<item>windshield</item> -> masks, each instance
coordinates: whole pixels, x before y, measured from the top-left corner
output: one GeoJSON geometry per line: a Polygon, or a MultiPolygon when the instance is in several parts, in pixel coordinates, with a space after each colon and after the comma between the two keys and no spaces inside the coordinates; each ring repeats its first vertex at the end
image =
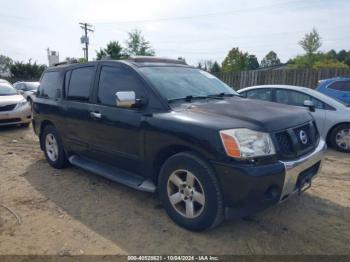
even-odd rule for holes
{"type": "Polygon", "coordinates": [[[234,90],[214,76],[204,71],[195,68],[177,67],[144,67],[139,70],[144,74],[160,93],[164,97],[169,100],[179,99],[189,97],[204,97],[222,94],[233,95],[239,95],[234,90]]]}
{"type": "Polygon", "coordinates": [[[28,91],[37,90],[39,85],[39,83],[37,82],[27,82],[26,84],[25,82],[26,90],[28,91]]]}
{"type": "Polygon", "coordinates": [[[0,96],[14,95],[18,95],[17,94],[16,88],[15,90],[11,85],[0,83],[0,96]]]}

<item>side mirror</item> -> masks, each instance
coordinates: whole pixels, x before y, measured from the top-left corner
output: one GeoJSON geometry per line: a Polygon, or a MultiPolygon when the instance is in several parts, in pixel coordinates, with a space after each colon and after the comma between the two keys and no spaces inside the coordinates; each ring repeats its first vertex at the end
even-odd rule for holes
{"type": "Polygon", "coordinates": [[[310,108],[308,109],[312,112],[315,112],[315,107],[314,103],[310,100],[305,100],[304,102],[304,106],[310,108]]]}
{"type": "Polygon", "coordinates": [[[116,98],[116,105],[119,107],[129,108],[133,107],[136,103],[136,96],[134,91],[120,91],[122,92],[118,92],[115,94],[116,98]]]}

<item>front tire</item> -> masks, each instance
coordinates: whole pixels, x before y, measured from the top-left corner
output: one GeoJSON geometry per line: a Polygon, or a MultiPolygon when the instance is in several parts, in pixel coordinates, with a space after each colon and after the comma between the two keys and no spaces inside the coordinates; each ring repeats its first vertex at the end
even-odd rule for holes
{"type": "Polygon", "coordinates": [[[61,169],[67,166],[68,162],[64,149],[61,137],[60,136],[56,129],[51,125],[47,125],[44,129],[43,133],[41,137],[41,141],[45,155],[46,159],[51,166],[57,169],[61,169]]]}
{"type": "Polygon", "coordinates": [[[330,134],[330,143],[332,147],[338,151],[350,153],[350,124],[341,124],[332,130],[330,134]]]}
{"type": "Polygon", "coordinates": [[[172,220],[179,225],[189,230],[196,231],[201,231],[215,227],[223,220],[223,206],[222,195],[217,178],[209,165],[203,160],[197,156],[188,152],[179,153],[169,158],[162,167],[159,176],[159,193],[160,199],[166,211],[172,220]]]}

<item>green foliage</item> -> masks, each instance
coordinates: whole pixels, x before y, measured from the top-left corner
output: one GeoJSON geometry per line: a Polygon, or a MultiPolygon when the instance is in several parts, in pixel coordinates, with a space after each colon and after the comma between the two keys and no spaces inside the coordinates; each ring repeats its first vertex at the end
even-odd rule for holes
{"type": "Polygon", "coordinates": [[[128,56],[154,56],[155,52],[148,41],[146,41],[144,37],[142,35],[140,30],[136,29],[128,33],[128,39],[126,42],[126,47],[125,51],[128,56]]]}
{"type": "Polygon", "coordinates": [[[274,51],[270,51],[262,60],[261,63],[261,67],[267,67],[276,66],[281,64],[281,62],[277,55],[274,51]]]}
{"type": "Polygon", "coordinates": [[[4,75],[10,72],[10,67],[13,62],[12,59],[6,56],[2,55],[0,55],[0,76],[4,74],[4,75]]]}
{"type": "Polygon", "coordinates": [[[239,71],[246,70],[248,66],[248,53],[244,53],[239,50],[239,48],[232,48],[224,60],[222,64],[222,71],[225,72],[235,72],[239,71]]]}
{"type": "Polygon", "coordinates": [[[312,32],[306,34],[302,40],[300,42],[299,40],[299,45],[304,49],[307,54],[312,54],[316,52],[321,46],[322,45],[321,38],[319,34],[315,28],[313,28],[312,32]]]}
{"type": "Polygon", "coordinates": [[[254,70],[259,68],[259,63],[256,56],[254,55],[248,55],[247,60],[247,68],[245,69],[250,70],[254,70]]]}
{"type": "Polygon", "coordinates": [[[106,48],[102,49],[101,47],[100,50],[96,52],[96,58],[97,60],[101,60],[103,58],[108,56],[113,59],[117,59],[116,60],[125,58],[126,55],[124,53],[123,48],[119,43],[118,41],[112,41],[108,43],[106,48]]]}
{"type": "Polygon", "coordinates": [[[30,59],[27,63],[19,62],[12,63],[10,67],[11,73],[12,73],[14,77],[24,79],[38,79],[46,68],[46,65],[39,65],[35,62],[32,64],[30,59]]]}
{"type": "Polygon", "coordinates": [[[216,62],[218,61],[215,61],[212,66],[210,70],[210,72],[215,74],[220,72],[221,70],[220,65],[216,62]]]}
{"type": "Polygon", "coordinates": [[[312,68],[315,69],[324,69],[328,68],[339,69],[346,69],[350,67],[342,62],[338,61],[334,59],[325,59],[327,60],[323,60],[315,62],[312,68]]]}

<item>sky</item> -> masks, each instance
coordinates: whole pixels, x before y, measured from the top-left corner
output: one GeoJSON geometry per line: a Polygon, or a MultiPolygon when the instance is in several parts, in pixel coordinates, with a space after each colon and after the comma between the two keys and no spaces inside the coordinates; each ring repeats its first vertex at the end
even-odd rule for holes
{"type": "Polygon", "coordinates": [[[78,22],[87,22],[93,25],[95,32],[90,34],[89,59],[94,59],[99,48],[104,47],[110,41],[119,41],[123,46],[127,38],[127,33],[134,29],[140,29],[155,51],[157,56],[172,58],[184,57],[189,64],[196,64],[202,60],[216,60],[221,63],[231,48],[236,47],[245,52],[256,55],[259,61],[271,50],[275,51],[283,62],[304,52],[297,42],[314,27],[320,32],[323,44],[320,51],[350,49],[350,0],[181,0],[58,0],[0,0],[0,54],[8,56],[14,60],[26,62],[30,59],[39,63],[48,64],[46,48],[59,51],[61,61],[68,57],[84,57],[80,38],[83,33],[78,22]]]}

